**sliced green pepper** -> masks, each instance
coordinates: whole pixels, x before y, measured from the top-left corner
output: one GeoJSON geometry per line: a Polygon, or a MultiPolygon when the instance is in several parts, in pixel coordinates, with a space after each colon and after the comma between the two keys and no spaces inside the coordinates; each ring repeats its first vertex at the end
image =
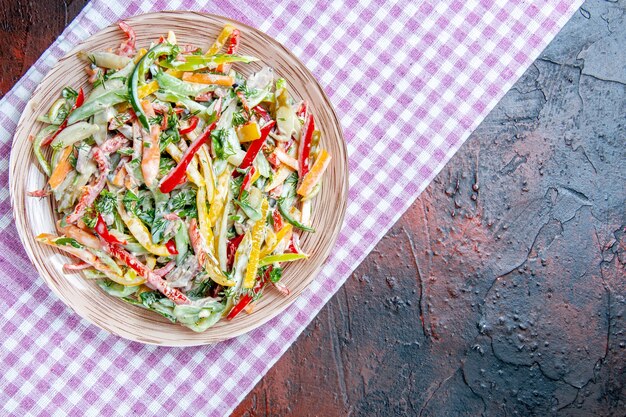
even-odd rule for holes
{"type": "Polygon", "coordinates": [[[290,262],[302,259],[308,258],[308,255],[299,253],[287,253],[283,254],[275,255],[270,255],[265,257],[259,261],[259,268],[268,265],[275,263],[286,262],[290,262]]]}
{"type": "Polygon", "coordinates": [[[234,55],[224,54],[211,55],[213,56],[196,55],[186,56],[184,61],[163,60],[159,62],[159,65],[166,68],[181,71],[194,71],[214,65],[216,66],[220,64],[240,62],[247,63],[256,61],[259,59],[249,56],[234,55]]]}
{"type": "Polygon", "coordinates": [[[143,110],[138,94],[138,85],[140,81],[143,83],[145,82],[145,75],[151,65],[161,56],[174,54],[179,49],[175,46],[168,43],[161,43],[149,50],[140,60],[135,67],[129,80],[128,89],[129,100],[132,107],[136,114],[138,119],[144,128],[149,131],[150,129],[148,117],[143,110]]]}
{"type": "Polygon", "coordinates": [[[187,82],[172,76],[160,70],[156,75],[156,79],[161,89],[172,92],[179,95],[195,97],[206,92],[215,90],[216,86],[214,85],[206,85],[187,82]]]}
{"type": "Polygon", "coordinates": [[[126,87],[113,90],[101,95],[95,99],[86,101],[84,104],[73,111],[68,118],[68,124],[71,125],[77,122],[85,119],[111,106],[127,101],[126,91],[126,87]]]}
{"type": "Polygon", "coordinates": [[[294,219],[288,211],[288,210],[283,207],[282,202],[278,202],[278,208],[281,214],[286,221],[295,227],[305,231],[314,233],[316,231],[313,228],[306,226],[298,221],[294,219]]]}
{"type": "Polygon", "coordinates": [[[51,125],[44,128],[38,133],[33,141],[33,147],[34,153],[45,174],[50,176],[52,171],[49,163],[46,159],[41,150],[41,144],[44,139],[50,135],[54,134],[59,127],[56,125],[51,125]]]}

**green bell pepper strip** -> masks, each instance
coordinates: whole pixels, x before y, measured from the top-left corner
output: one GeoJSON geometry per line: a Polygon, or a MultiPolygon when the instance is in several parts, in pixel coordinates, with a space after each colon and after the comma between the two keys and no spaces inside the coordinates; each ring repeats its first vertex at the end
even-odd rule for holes
{"type": "Polygon", "coordinates": [[[41,150],[41,145],[44,139],[54,133],[58,129],[58,125],[51,125],[42,129],[36,136],[33,141],[33,147],[34,153],[42,169],[47,176],[50,176],[52,171],[49,163],[43,154],[41,150]]]}
{"type": "Polygon", "coordinates": [[[299,253],[287,253],[283,254],[275,255],[270,255],[265,257],[259,261],[259,268],[268,265],[275,263],[286,262],[290,262],[302,259],[308,258],[308,255],[299,253]]]}
{"type": "Polygon", "coordinates": [[[143,83],[145,82],[145,75],[149,68],[160,56],[173,54],[178,50],[177,46],[166,43],[161,43],[149,50],[140,60],[133,71],[128,83],[128,90],[129,100],[132,107],[136,114],[138,119],[144,128],[148,131],[150,130],[149,120],[142,107],[138,94],[138,85],[140,81],[143,83]]]}
{"type": "Polygon", "coordinates": [[[283,207],[282,202],[278,202],[278,208],[281,214],[286,221],[295,227],[305,231],[314,233],[316,231],[313,228],[306,226],[293,218],[288,211],[288,210],[283,207]]]}
{"type": "Polygon", "coordinates": [[[222,54],[212,55],[213,56],[195,55],[185,56],[185,61],[162,60],[157,63],[162,67],[182,71],[194,71],[214,65],[239,62],[246,63],[257,61],[258,59],[250,56],[234,55],[222,54]]]}
{"type": "Polygon", "coordinates": [[[126,95],[127,91],[126,87],[110,91],[101,95],[95,99],[86,101],[83,105],[71,113],[67,120],[69,125],[71,125],[77,122],[85,119],[111,106],[127,101],[129,99],[126,95]]]}

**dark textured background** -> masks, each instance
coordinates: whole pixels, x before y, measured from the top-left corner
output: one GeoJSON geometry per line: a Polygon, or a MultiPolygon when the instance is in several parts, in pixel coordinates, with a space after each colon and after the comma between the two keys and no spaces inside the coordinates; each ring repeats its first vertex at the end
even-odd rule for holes
{"type": "MultiPolygon", "coordinates": [[[[589,0],[468,140],[455,157],[374,250],[296,342],[239,406],[233,415],[260,416],[420,415],[425,416],[489,415],[626,416],[626,213],[626,1],[589,0]]],[[[86,1],[0,1],[0,93],[5,93],[82,8],[86,1]]]]}

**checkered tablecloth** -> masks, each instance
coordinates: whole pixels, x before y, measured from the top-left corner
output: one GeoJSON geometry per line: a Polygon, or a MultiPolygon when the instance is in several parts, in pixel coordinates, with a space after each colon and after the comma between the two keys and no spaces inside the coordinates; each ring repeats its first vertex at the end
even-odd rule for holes
{"type": "Polygon", "coordinates": [[[561,0],[372,0],[319,3],[307,0],[273,1],[235,1],[93,0],[0,103],[0,340],[0,415],[186,415],[227,415],[280,357],[372,248],[421,192],[580,5],[581,1],[561,0]],[[336,246],[320,275],[297,301],[281,315],[250,334],[212,346],[189,348],[160,348],[134,343],[115,337],[79,318],[47,289],[22,249],[12,220],[8,190],[8,160],[14,128],[27,99],[47,71],[77,43],[118,19],[141,13],[166,9],[200,10],[223,15],[247,23],[271,35],[295,53],[320,81],[338,112],[348,145],[350,164],[350,191],[346,221],[336,246]]]}

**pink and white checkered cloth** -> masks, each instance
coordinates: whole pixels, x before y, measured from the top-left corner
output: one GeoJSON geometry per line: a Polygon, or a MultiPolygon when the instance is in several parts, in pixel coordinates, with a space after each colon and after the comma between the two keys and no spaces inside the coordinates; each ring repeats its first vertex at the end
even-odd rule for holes
{"type": "Polygon", "coordinates": [[[559,0],[393,0],[333,1],[322,4],[307,0],[227,1],[93,0],[0,103],[0,325],[0,415],[157,415],[227,415],[280,357],[390,227],[400,217],[488,113],[572,15],[583,1],[559,0]],[[250,334],[212,346],[180,349],[146,346],[114,337],[81,319],[49,292],[22,250],[12,219],[8,190],[8,159],[12,138],[20,113],[34,88],[48,70],[78,42],[119,19],[141,13],[167,9],[198,10],[225,15],[263,30],[295,53],[321,82],[339,115],[347,141],[350,161],[350,192],[346,221],[334,251],[319,276],[294,304],[281,315],[250,334]]]}

